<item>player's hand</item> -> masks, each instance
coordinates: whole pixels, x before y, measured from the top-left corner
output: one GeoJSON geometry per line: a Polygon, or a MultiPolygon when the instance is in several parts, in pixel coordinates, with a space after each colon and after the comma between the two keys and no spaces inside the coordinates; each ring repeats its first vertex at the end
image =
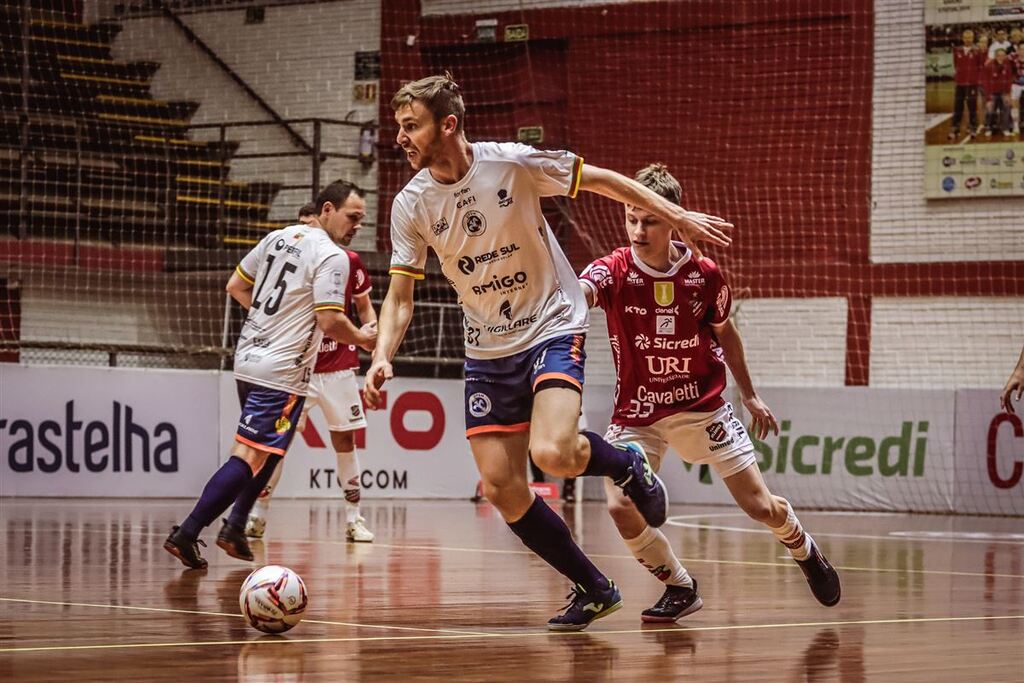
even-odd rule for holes
{"type": "Polygon", "coordinates": [[[692,248],[698,241],[728,247],[732,241],[726,232],[734,228],[733,224],[719,217],[692,211],[684,211],[680,219],[676,221],[674,226],[688,246],[692,248]]]}
{"type": "Polygon", "coordinates": [[[752,417],[752,421],[749,428],[750,433],[760,440],[764,439],[770,431],[777,435],[779,434],[779,426],[777,420],[768,407],[756,394],[747,398],[743,398],[743,404],[752,417]]]}
{"type": "Polygon", "coordinates": [[[1015,414],[1015,409],[1013,405],[1014,400],[1019,402],[1024,394],[1024,368],[1016,368],[1006,383],[1001,395],[1000,400],[1001,407],[1007,414],[1015,414]]]}
{"type": "Polygon", "coordinates": [[[377,323],[375,320],[374,322],[365,324],[360,328],[360,333],[363,337],[363,341],[358,345],[368,352],[372,352],[375,348],[377,336],[377,323]]]}
{"type": "Polygon", "coordinates": [[[368,408],[376,410],[383,406],[383,402],[380,388],[387,380],[392,379],[394,375],[392,364],[388,361],[383,359],[373,360],[373,362],[367,371],[363,393],[365,402],[368,408]]]}

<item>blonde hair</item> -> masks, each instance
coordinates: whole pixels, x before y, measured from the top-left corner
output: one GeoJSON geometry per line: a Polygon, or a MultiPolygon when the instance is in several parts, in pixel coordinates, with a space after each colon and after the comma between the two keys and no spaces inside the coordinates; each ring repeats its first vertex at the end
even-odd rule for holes
{"type": "Polygon", "coordinates": [[[450,73],[445,71],[444,75],[432,76],[404,84],[395,94],[391,101],[391,107],[396,112],[403,107],[411,105],[414,100],[420,102],[433,114],[436,121],[440,121],[451,114],[457,118],[457,130],[462,132],[465,115],[465,107],[459,86],[453,79],[450,73]]]}
{"type": "Polygon", "coordinates": [[[635,180],[676,205],[681,204],[682,188],[677,179],[669,173],[666,165],[659,163],[653,163],[639,170],[634,177],[635,180]]]}

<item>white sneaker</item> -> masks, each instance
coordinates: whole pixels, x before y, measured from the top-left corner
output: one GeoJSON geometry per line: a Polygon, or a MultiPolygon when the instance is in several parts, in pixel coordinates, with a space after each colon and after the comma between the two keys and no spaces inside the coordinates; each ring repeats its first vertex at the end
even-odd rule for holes
{"type": "Polygon", "coordinates": [[[356,520],[358,521],[346,525],[346,537],[349,541],[369,543],[374,540],[374,534],[368,530],[361,519],[356,520]]]}
{"type": "Polygon", "coordinates": [[[247,537],[256,538],[261,538],[264,536],[266,524],[266,518],[252,514],[251,513],[248,517],[244,532],[247,537]]]}

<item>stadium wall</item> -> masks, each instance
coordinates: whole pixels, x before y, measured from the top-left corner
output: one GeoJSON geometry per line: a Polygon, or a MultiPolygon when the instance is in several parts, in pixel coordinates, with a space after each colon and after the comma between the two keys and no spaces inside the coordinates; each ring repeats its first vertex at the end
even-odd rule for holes
{"type": "MultiPolygon", "coordinates": [[[[782,425],[782,435],[755,442],[758,462],[772,488],[802,508],[918,511],[1024,515],[1024,427],[1018,417],[998,413],[991,391],[891,390],[863,388],[773,389],[765,392],[782,425]]],[[[0,496],[192,497],[229,453],[238,421],[237,393],[230,372],[29,367],[0,363],[0,381],[6,392],[0,406],[0,496]]],[[[478,478],[464,433],[464,389],[461,380],[397,380],[386,384],[385,408],[368,412],[368,430],[356,432],[357,447],[367,452],[361,477],[366,497],[467,499],[473,492],[478,478]]],[[[278,495],[337,498],[335,462],[320,410],[313,410],[306,430],[293,439],[278,495]]],[[[732,503],[724,484],[705,468],[685,465],[670,455],[660,471],[676,503],[732,503]]],[[[602,431],[609,418],[612,386],[597,384],[587,387],[584,409],[591,428],[602,431]]]]}

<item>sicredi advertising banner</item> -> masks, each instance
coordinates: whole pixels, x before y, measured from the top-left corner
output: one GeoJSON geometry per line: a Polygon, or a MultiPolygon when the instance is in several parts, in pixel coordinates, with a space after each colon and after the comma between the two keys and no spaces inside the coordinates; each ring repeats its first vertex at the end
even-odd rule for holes
{"type": "Polygon", "coordinates": [[[1024,424],[1019,414],[1008,414],[999,410],[996,391],[970,390],[956,391],[956,490],[955,510],[959,512],[1006,515],[1024,515],[1024,424]]]}
{"type": "MultiPolygon", "coordinates": [[[[765,389],[761,394],[781,424],[780,436],[770,435],[764,441],[754,440],[758,464],[771,491],[801,506],[859,510],[950,511],[953,503],[953,391],[892,390],[848,387],[841,389],[765,389]]],[[[677,457],[668,458],[660,473],[670,492],[670,500],[679,503],[732,503],[731,494],[711,469],[686,465],[677,457]]]]}
{"type": "MultiPolygon", "coordinates": [[[[362,496],[369,498],[470,498],[475,490],[478,476],[465,434],[462,381],[398,378],[384,385],[384,409],[366,411],[368,429],[355,431],[355,437],[361,471],[362,496]]],[[[337,478],[335,454],[323,415],[319,408],[312,408],[305,431],[296,435],[282,464],[283,474],[274,495],[283,497],[340,498],[342,494],[337,478]]],[[[222,452],[228,454],[238,424],[239,406],[233,377],[227,372],[222,379],[221,408],[223,431],[222,452]]],[[[363,378],[357,376],[358,387],[362,388],[363,378]]]]}
{"type": "Polygon", "coordinates": [[[219,434],[218,372],[34,366],[0,364],[0,496],[57,496],[152,497],[197,495],[220,462],[216,450],[219,434]]]}

